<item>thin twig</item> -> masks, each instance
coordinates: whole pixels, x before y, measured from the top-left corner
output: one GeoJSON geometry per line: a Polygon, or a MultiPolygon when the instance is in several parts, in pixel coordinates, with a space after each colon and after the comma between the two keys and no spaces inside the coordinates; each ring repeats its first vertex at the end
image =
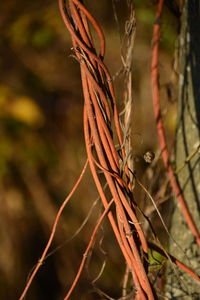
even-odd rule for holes
{"type": "Polygon", "coordinates": [[[88,165],[88,159],[87,159],[80,175],[79,176],[79,177],[71,191],[60,207],[55,219],[50,236],[45,248],[42,254],[40,259],[39,259],[37,264],[26,285],[19,299],[20,300],[24,299],[25,296],[31,284],[39,269],[43,263],[45,259],[47,253],[50,247],[56,232],[56,229],[61,215],[66,205],[71,198],[74,193],[79,185],[85,173],[86,169],[88,165]]]}
{"type": "Polygon", "coordinates": [[[86,260],[89,252],[91,248],[94,241],[95,236],[104,218],[108,212],[111,206],[114,201],[115,200],[111,200],[107,207],[104,211],[96,224],[96,225],[92,233],[90,240],[86,249],[83,255],[83,257],[80,265],[74,280],[67,294],[64,299],[64,300],[68,300],[76,285],[79,279],[81,274],[86,260]]]}

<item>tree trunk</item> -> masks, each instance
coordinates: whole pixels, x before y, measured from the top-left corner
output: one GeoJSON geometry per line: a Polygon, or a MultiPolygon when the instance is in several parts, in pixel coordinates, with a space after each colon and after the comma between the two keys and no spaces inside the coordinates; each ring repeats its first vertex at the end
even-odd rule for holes
{"type": "MultiPolygon", "coordinates": [[[[179,103],[178,124],[176,138],[176,168],[178,169],[184,162],[188,156],[193,153],[193,156],[185,166],[178,174],[178,179],[186,200],[187,204],[199,230],[200,230],[200,155],[199,151],[200,109],[200,4],[199,0],[185,0],[182,15],[181,29],[179,47],[179,61],[180,65],[179,88],[179,103]]],[[[196,243],[192,234],[186,225],[175,198],[173,206],[173,211],[171,223],[171,234],[183,250],[178,249],[174,243],[170,241],[169,251],[186,264],[191,267],[200,275],[200,250],[196,243]]],[[[171,299],[200,299],[200,284],[188,276],[177,270],[179,276],[176,276],[170,266],[167,270],[166,281],[166,295],[171,299]]]]}

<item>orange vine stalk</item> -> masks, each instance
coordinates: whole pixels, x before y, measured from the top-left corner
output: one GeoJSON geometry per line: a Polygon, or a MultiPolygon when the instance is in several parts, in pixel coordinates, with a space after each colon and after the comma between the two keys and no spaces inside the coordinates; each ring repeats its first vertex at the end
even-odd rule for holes
{"type": "Polygon", "coordinates": [[[109,212],[108,217],[120,248],[131,271],[136,291],[135,295],[137,299],[146,299],[153,300],[154,298],[151,286],[144,267],[142,259],[142,253],[140,249],[147,253],[148,247],[144,234],[135,213],[133,206],[132,191],[129,186],[130,178],[130,173],[126,162],[123,169],[121,164],[127,161],[127,158],[123,141],[113,86],[112,79],[107,68],[103,62],[104,52],[104,37],[101,29],[96,20],[91,15],[83,5],[82,1],[74,0],[65,1],[59,0],[59,6],[63,20],[69,31],[72,39],[73,48],[80,64],[82,85],[84,97],[84,130],[87,153],[92,174],[103,204],[106,211],[110,201],[104,192],[99,179],[99,169],[103,173],[115,205],[115,213],[109,212]],[[100,41],[100,53],[95,49],[88,25],[88,20],[98,34],[100,41]],[[113,136],[116,133],[121,151],[120,156],[116,149],[113,136]],[[132,226],[136,227],[133,232],[132,226]],[[111,122],[114,125],[112,129],[111,122]]]}
{"type": "MultiPolygon", "coordinates": [[[[76,56],[80,64],[81,76],[84,98],[84,115],[83,117],[85,141],[88,158],[88,160],[77,182],[69,195],[60,208],[55,220],[49,240],[37,265],[28,281],[20,298],[22,300],[26,294],[37,272],[45,258],[48,250],[54,237],[59,218],[66,204],[76,189],[85,171],[88,162],[98,191],[104,207],[104,211],[94,229],[78,271],[69,291],[65,298],[67,300],[70,296],[79,278],[85,263],[86,256],[92,245],[96,233],[105,215],[107,215],[119,246],[132,275],[135,291],[135,300],[151,300],[155,299],[145,268],[143,264],[142,255],[148,252],[148,244],[136,215],[136,204],[133,200],[132,195],[132,190],[130,184],[130,174],[127,162],[127,157],[122,137],[112,80],[108,70],[103,61],[105,50],[105,42],[103,33],[98,23],[79,0],[68,0],[68,7],[65,0],[59,0],[59,6],[62,17],[71,35],[73,47],[76,56]],[[88,24],[88,19],[98,34],[100,42],[100,53],[98,54],[93,43],[88,24]],[[111,194],[111,200],[107,198],[99,178],[99,173],[100,169],[104,176],[111,194]],[[120,146],[120,156],[116,149],[113,136],[115,132],[120,146]],[[115,212],[109,210],[112,203],[115,205],[115,212]],[[112,129],[111,123],[115,123],[112,129]]],[[[158,87],[158,72],[157,68],[158,52],[159,27],[154,28],[156,40],[153,50],[152,71],[153,92],[156,96],[156,101],[159,100],[158,87]]],[[[164,1],[160,1],[159,11],[157,16],[159,19],[164,1]]],[[[159,128],[162,127],[162,120],[156,117],[159,121],[159,128]]],[[[173,261],[181,268],[181,263],[176,260],[173,261]]],[[[167,169],[169,169],[169,157],[167,157],[167,169]]],[[[159,102],[156,107],[160,115],[159,102]]],[[[182,266],[186,270],[187,267],[182,266]]]]}
{"type": "Polygon", "coordinates": [[[172,188],[177,198],[177,200],[180,205],[181,210],[187,224],[194,236],[197,244],[200,246],[200,234],[192,217],[190,213],[186,202],[178,182],[175,173],[171,164],[170,163],[170,159],[169,152],[167,146],[165,132],[162,119],[161,112],[159,90],[159,77],[158,64],[159,50],[160,28],[160,20],[163,8],[164,0],[159,0],[156,15],[156,20],[154,24],[153,33],[153,43],[151,65],[152,94],[154,111],[154,114],[156,122],[159,141],[162,152],[162,158],[169,177],[172,188]]]}
{"type": "Polygon", "coordinates": [[[88,159],[87,159],[80,175],[77,181],[69,194],[62,204],[56,216],[49,239],[43,252],[40,259],[39,260],[30,277],[27,282],[25,287],[19,299],[20,300],[24,299],[31,284],[39,269],[43,263],[46,257],[48,251],[51,245],[56,232],[56,229],[61,215],[66,205],[71,198],[74,193],[79,185],[85,173],[86,169],[88,165],[88,159]]]}

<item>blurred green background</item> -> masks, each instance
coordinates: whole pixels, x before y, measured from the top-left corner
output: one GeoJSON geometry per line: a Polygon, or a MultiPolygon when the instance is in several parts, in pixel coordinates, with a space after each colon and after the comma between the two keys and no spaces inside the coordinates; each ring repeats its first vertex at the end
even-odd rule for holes
{"type": "MultiPolygon", "coordinates": [[[[49,236],[53,221],[59,206],[69,192],[78,177],[86,159],[82,123],[83,100],[78,62],[72,57],[71,42],[69,35],[60,16],[57,1],[49,0],[22,1],[10,0],[1,3],[0,22],[1,37],[0,42],[0,199],[0,239],[1,243],[0,260],[0,299],[17,299],[25,285],[28,275],[40,256],[49,236]]],[[[98,195],[88,169],[83,181],[63,213],[51,250],[65,243],[58,251],[48,257],[31,286],[27,299],[62,299],[75,275],[96,220],[100,213],[100,202],[97,203],[87,224],[79,234],[71,241],[66,242],[77,230],[84,220],[98,195]]],[[[143,174],[147,167],[142,155],[148,148],[156,152],[158,148],[151,100],[150,69],[152,28],[154,20],[155,3],[150,1],[134,1],[136,11],[137,29],[134,53],[133,76],[134,98],[132,138],[133,144],[133,153],[138,174],[143,174]]],[[[105,221],[96,239],[96,244],[78,285],[71,299],[105,299],[96,293],[90,282],[98,275],[104,261],[107,260],[103,275],[96,283],[98,287],[113,297],[119,297],[124,269],[123,260],[107,221],[105,221]]],[[[165,7],[162,29],[160,66],[161,74],[161,90],[164,118],[170,145],[172,145],[176,120],[176,95],[171,102],[167,100],[168,89],[172,80],[173,56],[178,24],[176,18],[169,9],[165,7]]],[[[119,26],[115,23],[112,7],[112,1],[89,1],[85,3],[102,26],[106,39],[106,63],[113,76],[121,69],[119,30],[123,36],[125,22],[128,16],[126,1],[116,1],[116,7],[119,20],[119,26]]],[[[120,109],[124,106],[121,103],[122,78],[118,76],[115,82],[117,98],[120,109]]],[[[143,202],[142,192],[135,190],[139,201],[143,202]]]]}

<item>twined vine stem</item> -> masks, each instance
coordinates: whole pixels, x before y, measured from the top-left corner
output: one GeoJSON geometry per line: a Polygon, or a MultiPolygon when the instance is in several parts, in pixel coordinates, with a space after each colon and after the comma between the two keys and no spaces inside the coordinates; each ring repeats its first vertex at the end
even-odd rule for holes
{"type": "Polygon", "coordinates": [[[108,212],[108,217],[117,241],[131,272],[136,292],[136,299],[154,299],[152,289],[141,258],[142,254],[139,249],[147,253],[148,249],[148,245],[136,214],[136,206],[133,200],[132,193],[130,175],[129,169],[127,163],[123,164],[127,159],[121,131],[115,97],[112,80],[108,70],[103,61],[105,50],[105,43],[103,34],[100,27],[96,21],[79,0],[68,1],[68,7],[64,0],[60,0],[59,4],[62,17],[71,35],[74,52],[80,64],[82,84],[84,97],[84,130],[87,153],[91,171],[103,204],[105,209],[109,206],[109,202],[113,201],[115,206],[114,210],[108,212]],[[100,47],[99,54],[95,48],[92,37],[89,30],[88,21],[91,23],[99,38],[100,47]],[[99,178],[99,171],[104,174],[111,196],[110,200],[106,196],[99,178]],[[115,145],[114,136],[117,136],[118,150],[115,145]],[[132,227],[134,225],[134,232],[132,227]]]}
{"type": "MultiPolygon", "coordinates": [[[[122,135],[116,103],[112,79],[107,68],[104,63],[105,43],[103,32],[95,19],[79,0],[59,0],[59,7],[64,22],[71,35],[74,53],[80,65],[82,83],[84,98],[84,111],[83,115],[84,127],[85,141],[88,159],[79,178],[71,192],[61,206],[55,219],[49,240],[20,297],[20,300],[24,298],[36,274],[46,257],[48,251],[53,239],[61,213],[79,184],[84,174],[88,162],[97,188],[104,207],[104,211],[96,224],[85,252],[76,276],[71,286],[64,299],[69,299],[76,285],[82,271],[88,253],[92,246],[95,235],[104,217],[107,215],[119,246],[124,257],[127,267],[131,274],[134,286],[134,299],[150,300],[155,299],[144,265],[143,257],[148,254],[148,244],[136,214],[137,208],[137,203],[133,198],[133,174],[130,165],[129,156],[128,152],[130,148],[126,140],[129,130],[122,135]],[[100,51],[97,51],[90,32],[88,20],[99,37],[100,51]],[[100,173],[104,175],[111,196],[108,198],[105,192],[100,179],[100,173]],[[117,140],[118,145],[115,146],[117,140]],[[111,204],[113,207],[111,211],[111,204]]],[[[157,21],[154,27],[154,38],[152,62],[152,76],[153,94],[154,100],[159,101],[158,80],[158,70],[157,66],[158,56],[158,44],[160,32],[159,20],[162,9],[163,1],[159,1],[157,16],[157,21]]],[[[199,277],[189,268],[172,256],[166,255],[166,251],[156,248],[163,256],[170,257],[171,261],[199,281],[199,277]]],[[[124,60],[125,67],[128,67],[126,77],[130,93],[131,75],[131,63],[127,51],[127,56],[124,60]]],[[[159,131],[161,133],[160,109],[158,104],[155,105],[155,113],[159,131]]],[[[169,156],[164,159],[169,172],[169,156]]],[[[128,106],[132,97],[131,96],[128,92],[127,99],[128,106]]],[[[161,146],[163,153],[166,153],[165,147],[161,146]]],[[[130,124],[126,127],[130,129],[130,124]]]]}

